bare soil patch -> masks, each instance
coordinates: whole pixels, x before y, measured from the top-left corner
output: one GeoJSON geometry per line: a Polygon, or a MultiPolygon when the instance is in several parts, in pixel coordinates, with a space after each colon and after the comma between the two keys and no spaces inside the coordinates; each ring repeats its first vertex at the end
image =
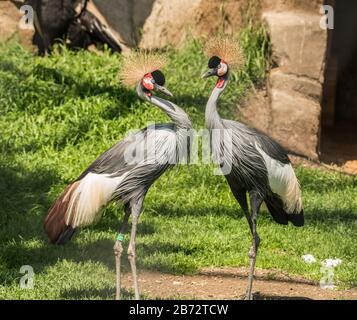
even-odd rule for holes
{"type": "MultiPolygon", "coordinates": [[[[201,270],[197,275],[174,275],[148,271],[142,271],[139,275],[140,291],[151,298],[166,299],[176,299],[180,298],[209,300],[212,299],[242,299],[245,293],[247,282],[248,271],[244,268],[209,268],[201,270]]],[[[357,300],[357,289],[345,290],[322,290],[319,285],[311,281],[297,277],[291,277],[280,272],[269,270],[256,270],[256,274],[255,281],[253,286],[255,299],[292,300],[331,300],[342,299],[357,300]]],[[[123,276],[123,285],[125,289],[132,290],[132,280],[131,273],[125,273],[123,276]]]]}

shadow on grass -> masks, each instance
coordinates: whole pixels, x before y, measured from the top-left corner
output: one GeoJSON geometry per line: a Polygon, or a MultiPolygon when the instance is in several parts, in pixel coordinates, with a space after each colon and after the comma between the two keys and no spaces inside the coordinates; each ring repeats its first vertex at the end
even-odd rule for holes
{"type": "MultiPolygon", "coordinates": [[[[31,265],[38,274],[48,267],[54,265],[62,260],[70,261],[78,263],[98,261],[106,265],[109,270],[115,272],[114,251],[113,253],[114,240],[105,239],[92,242],[94,243],[79,244],[75,241],[71,242],[64,246],[59,246],[48,244],[44,239],[40,247],[31,247],[20,241],[13,241],[1,246],[2,266],[6,267],[7,271],[12,273],[15,279],[18,275],[19,269],[22,265],[27,264],[31,265]]],[[[157,271],[174,274],[191,273],[197,271],[197,268],[192,264],[177,265],[173,266],[168,262],[163,262],[152,264],[145,259],[155,254],[159,254],[169,255],[175,253],[182,253],[188,256],[192,255],[199,248],[188,249],[181,246],[164,243],[155,243],[155,245],[147,245],[138,243],[137,246],[137,265],[139,270],[148,270],[157,271]]],[[[123,272],[129,272],[130,270],[127,253],[128,244],[124,244],[124,251],[121,258],[122,268],[123,272]]],[[[3,274],[0,271],[0,283],[10,280],[4,278],[7,273],[3,274]]]]}
{"type": "MultiPolygon", "coordinates": [[[[110,120],[119,116],[123,117],[130,112],[129,106],[139,99],[134,89],[127,89],[121,86],[109,86],[105,84],[93,84],[93,81],[79,81],[72,76],[64,73],[55,69],[42,66],[37,66],[33,73],[40,79],[47,82],[52,82],[65,87],[74,88],[73,93],[68,93],[74,97],[84,98],[90,96],[100,95],[104,93],[116,98],[117,101],[122,107],[119,111],[117,106],[108,107],[102,114],[102,118],[110,120]]],[[[208,97],[201,95],[193,97],[189,95],[175,95],[171,100],[176,103],[184,109],[189,106],[194,107],[198,111],[203,114],[205,109],[205,105],[208,97]]]]}
{"type": "MultiPolygon", "coordinates": [[[[115,289],[114,287],[112,288],[98,289],[92,288],[94,289],[87,289],[89,290],[81,289],[77,290],[75,289],[62,291],[60,295],[62,299],[76,300],[79,299],[96,299],[98,298],[104,300],[113,300],[115,296],[115,289]]],[[[134,299],[134,294],[122,288],[121,291],[121,299],[124,300],[130,300],[134,299]]]]}
{"type": "Polygon", "coordinates": [[[52,101],[51,106],[58,106],[71,99],[84,98],[104,94],[108,94],[116,100],[117,104],[121,104],[119,109],[117,105],[104,111],[102,114],[103,118],[110,119],[120,116],[124,117],[130,111],[129,108],[138,98],[134,90],[130,90],[120,86],[111,86],[104,83],[97,83],[94,81],[78,79],[61,71],[40,65],[36,65],[29,71],[23,71],[12,62],[2,59],[0,61],[0,70],[10,74],[12,78],[7,80],[10,84],[8,82],[8,87],[16,88],[16,94],[14,98],[21,99],[16,103],[11,104],[16,105],[17,111],[28,111],[32,114],[40,113],[43,109],[31,107],[34,103],[37,107],[39,100],[44,102],[40,105],[46,105],[49,109],[48,101],[52,101]],[[47,82],[41,86],[34,85],[32,78],[47,82]],[[26,96],[26,101],[22,98],[26,96]]]}
{"type": "Polygon", "coordinates": [[[153,212],[156,212],[150,215],[160,216],[173,217],[181,217],[190,216],[194,217],[213,216],[225,216],[233,218],[239,218],[244,217],[244,212],[240,209],[239,205],[232,207],[209,207],[205,206],[195,207],[186,208],[178,207],[173,208],[168,205],[159,203],[152,206],[153,212]]]}
{"type": "MultiPolygon", "coordinates": [[[[60,71],[38,65],[30,72],[26,73],[18,69],[13,63],[0,60],[0,70],[4,70],[13,76],[6,81],[6,93],[4,98],[5,112],[17,112],[19,117],[25,116],[21,113],[26,110],[26,116],[40,113],[44,111],[42,106],[46,106],[45,113],[52,109],[60,106],[71,100],[92,97],[97,95],[106,94],[110,95],[110,99],[111,103],[101,110],[99,116],[104,119],[109,120],[115,119],[119,117],[124,118],[130,111],[131,105],[138,100],[134,90],[129,90],[120,86],[110,86],[100,83],[94,83],[88,80],[84,81],[65,74],[60,71]],[[46,81],[46,84],[36,85],[38,81],[37,79],[46,81]],[[12,92],[10,88],[14,88],[12,92]]],[[[60,149],[65,148],[69,142],[74,145],[86,138],[88,131],[92,129],[90,117],[82,117],[78,123],[73,124],[69,123],[63,124],[62,129],[54,133],[51,139],[34,140],[27,137],[21,143],[19,138],[16,144],[12,142],[10,138],[2,139],[2,149],[7,153],[12,154],[22,152],[33,152],[42,148],[44,143],[55,146],[60,149]]],[[[47,112],[47,117],[52,117],[47,112]]]]}
{"type": "MultiPolygon", "coordinates": [[[[309,285],[313,287],[317,285],[317,283],[311,280],[306,279],[302,278],[290,277],[282,277],[280,273],[277,274],[273,273],[259,274],[255,273],[254,278],[256,280],[266,281],[270,281],[276,283],[285,283],[298,284],[309,285]]],[[[235,270],[235,272],[228,272],[225,270],[216,269],[218,270],[210,270],[209,272],[205,271],[200,271],[199,274],[200,275],[211,277],[229,278],[233,279],[236,278],[243,279],[248,279],[249,272],[247,268],[245,271],[240,271],[240,269],[235,270]]]]}
{"type": "MultiPolygon", "coordinates": [[[[99,220],[99,222],[92,227],[96,231],[107,231],[113,228],[113,239],[114,239],[122,223],[122,219],[124,212],[123,206],[119,205],[110,209],[110,212],[107,212],[103,218],[99,220]],[[118,220],[118,214],[121,217],[118,220]]],[[[137,233],[141,235],[151,235],[155,233],[155,229],[153,225],[144,221],[139,221],[137,233]]],[[[130,230],[131,225],[129,225],[128,230],[130,230]]]]}
{"type": "Polygon", "coordinates": [[[259,292],[257,292],[253,294],[253,299],[256,300],[314,300],[312,299],[307,297],[293,296],[295,297],[287,296],[280,296],[268,295],[264,295],[259,292]]]}
{"type": "Polygon", "coordinates": [[[306,211],[305,218],[306,216],[306,221],[305,225],[310,225],[319,226],[320,228],[329,229],[333,228],[337,226],[342,226],[347,227],[356,222],[357,220],[357,212],[352,212],[349,210],[342,210],[337,208],[334,210],[314,210],[310,213],[306,211]]]}
{"type": "Polygon", "coordinates": [[[71,94],[72,98],[76,97],[85,98],[85,97],[98,95],[105,93],[109,94],[114,97],[123,98],[122,100],[127,107],[138,98],[134,90],[126,89],[125,87],[117,86],[109,86],[104,83],[99,84],[89,80],[83,81],[76,79],[72,76],[63,72],[64,71],[59,71],[53,68],[44,67],[44,66],[39,65],[34,68],[33,73],[37,78],[47,82],[51,82],[60,85],[69,89],[74,89],[69,92],[71,94]]]}
{"type": "Polygon", "coordinates": [[[7,72],[8,72],[12,75],[17,75],[15,76],[19,79],[17,80],[22,80],[26,78],[28,76],[27,73],[19,69],[16,65],[11,62],[6,60],[5,58],[0,56],[0,71],[7,72]]]}
{"type": "Polygon", "coordinates": [[[25,238],[32,237],[33,226],[38,218],[38,214],[48,208],[50,204],[46,194],[55,181],[60,179],[54,170],[39,168],[35,168],[31,172],[17,165],[10,165],[11,160],[8,158],[9,165],[0,162],[0,201],[1,205],[0,216],[2,227],[0,233],[4,241],[4,237],[10,239],[18,235],[21,229],[21,236],[25,238]]]}
{"type": "Polygon", "coordinates": [[[144,251],[147,255],[151,255],[155,253],[183,253],[183,254],[188,256],[192,255],[197,251],[204,248],[204,243],[200,246],[192,247],[188,248],[184,246],[170,243],[161,242],[159,243],[155,243],[155,245],[153,246],[144,244],[140,246],[139,250],[144,251]]]}
{"type": "Polygon", "coordinates": [[[302,190],[305,192],[314,192],[319,194],[328,193],[332,191],[336,190],[340,191],[345,189],[352,188],[357,189],[357,176],[350,176],[338,173],[333,174],[329,173],[319,170],[315,169],[311,169],[308,171],[297,170],[297,171],[302,190]]]}
{"type": "MultiPolygon", "coordinates": [[[[174,209],[167,205],[163,204],[158,204],[153,206],[153,211],[152,215],[158,216],[177,217],[182,217],[189,216],[198,217],[210,215],[211,216],[224,216],[237,219],[240,219],[245,217],[243,212],[238,203],[236,206],[224,207],[205,207],[201,206],[196,208],[195,207],[187,208],[175,207],[174,209]]],[[[357,212],[355,213],[348,210],[342,210],[337,208],[334,210],[314,210],[309,213],[308,208],[305,212],[305,226],[309,225],[330,228],[334,225],[344,226],[348,226],[356,221],[357,221],[357,212]]],[[[262,216],[267,219],[273,224],[276,224],[267,210],[262,210],[258,219],[262,219],[262,216]]]]}

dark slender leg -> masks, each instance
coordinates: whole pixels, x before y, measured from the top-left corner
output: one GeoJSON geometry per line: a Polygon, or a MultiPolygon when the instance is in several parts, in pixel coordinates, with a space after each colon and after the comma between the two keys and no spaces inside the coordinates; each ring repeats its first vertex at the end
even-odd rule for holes
{"type": "Polygon", "coordinates": [[[51,48],[53,44],[53,39],[51,42],[51,36],[46,33],[44,34],[43,35],[43,40],[42,38],[43,44],[43,53],[40,55],[47,56],[51,53],[51,48]]]}
{"type": "MultiPolygon", "coordinates": [[[[116,269],[116,300],[120,300],[121,298],[121,257],[123,250],[122,243],[123,239],[117,239],[114,246],[115,261],[116,269]]],[[[124,207],[124,209],[125,213],[122,225],[120,229],[120,234],[123,235],[125,234],[127,229],[129,216],[130,216],[130,207],[127,203],[124,207]]]]}
{"type": "Polygon", "coordinates": [[[135,300],[140,300],[139,288],[138,283],[136,264],[136,239],[137,225],[140,214],[141,214],[142,206],[144,198],[143,198],[131,204],[132,224],[131,236],[129,245],[128,250],[128,258],[131,266],[134,285],[135,296],[135,300]]]}
{"type": "Polygon", "coordinates": [[[247,200],[247,191],[245,190],[242,190],[238,191],[234,191],[233,193],[236,199],[240,205],[248,221],[251,232],[253,232],[252,229],[252,225],[249,210],[247,200]]]}
{"type": "Polygon", "coordinates": [[[250,266],[248,280],[248,285],[246,295],[246,300],[253,300],[252,291],[252,287],[253,283],[254,273],[256,258],[260,241],[256,228],[257,218],[259,211],[261,205],[263,201],[263,197],[259,193],[255,191],[251,191],[249,194],[250,198],[251,211],[252,211],[251,217],[248,218],[248,221],[251,226],[252,236],[252,245],[250,251],[249,250],[250,266]]]}

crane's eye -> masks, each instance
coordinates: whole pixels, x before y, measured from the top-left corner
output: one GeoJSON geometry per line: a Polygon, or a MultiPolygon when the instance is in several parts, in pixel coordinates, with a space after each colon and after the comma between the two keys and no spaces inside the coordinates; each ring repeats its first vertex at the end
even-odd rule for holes
{"type": "Polygon", "coordinates": [[[217,69],[220,69],[222,66],[220,63],[217,67],[217,69]]]}

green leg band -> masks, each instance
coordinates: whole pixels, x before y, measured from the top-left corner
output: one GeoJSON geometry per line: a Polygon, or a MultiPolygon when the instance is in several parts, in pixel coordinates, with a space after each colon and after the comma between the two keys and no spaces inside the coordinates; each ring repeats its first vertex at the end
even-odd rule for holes
{"type": "Polygon", "coordinates": [[[120,241],[123,242],[125,238],[125,235],[120,233],[119,233],[116,239],[118,240],[116,241],[120,241]]]}

